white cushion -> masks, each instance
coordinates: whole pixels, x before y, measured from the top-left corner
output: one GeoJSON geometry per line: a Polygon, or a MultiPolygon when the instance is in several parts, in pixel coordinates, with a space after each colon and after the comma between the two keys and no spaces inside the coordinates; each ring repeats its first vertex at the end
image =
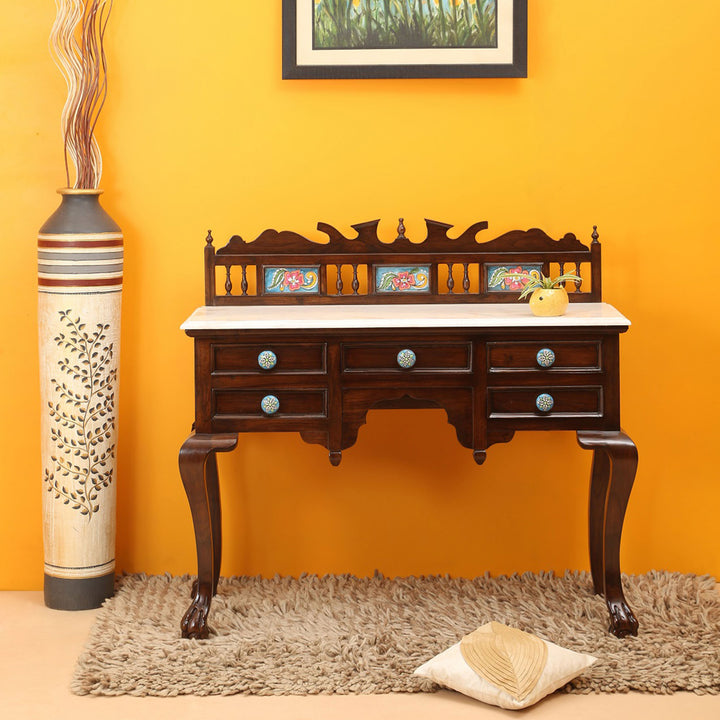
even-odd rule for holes
{"type": "MultiPolygon", "coordinates": [[[[415,670],[414,675],[428,679],[444,687],[455,690],[475,699],[507,709],[519,709],[530,706],[562,686],[580,674],[598,660],[595,657],[566,649],[547,641],[540,639],[547,647],[547,661],[535,685],[524,698],[519,699],[491,682],[473,669],[466,661],[461,650],[461,642],[457,643],[431,659],[415,670]]],[[[474,632],[492,633],[495,629],[499,631],[507,627],[496,623],[488,623],[474,632]]],[[[512,658],[508,658],[507,662],[512,662],[512,658]]]]}

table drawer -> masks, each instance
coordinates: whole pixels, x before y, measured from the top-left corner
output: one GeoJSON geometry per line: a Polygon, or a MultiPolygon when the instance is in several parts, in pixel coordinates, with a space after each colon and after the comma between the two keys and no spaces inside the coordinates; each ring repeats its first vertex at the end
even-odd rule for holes
{"type": "Polygon", "coordinates": [[[260,389],[216,389],[212,390],[212,419],[237,419],[260,418],[277,419],[293,417],[318,418],[327,416],[327,388],[309,389],[280,389],[276,388],[260,389]]]}
{"type": "Polygon", "coordinates": [[[271,373],[275,374],[296,373],[326,373],[326,343],[286,343],[212,344],[211,349],[211,371],[214,375],[223,374],[258,374],[271,373]]]}
{"type": "Polygon", "coordinates": [[[511,417],[515,418],[570,417],[603,417],[603,386],[582,386],[546,387],[538,386],[523,388],[488,388],[487,412],[490,419],[511,417]]]}
{"type": "Polygon", "coordinates": [[[450,372],[472,372],[472,344],[468,342],[427,343],[400,340],[392,343],[343,344],[342,349],[342,370],[347,373],[360,372],[400,372],[404,373],[441,371],[450,372]]]}
{"type": "Polygon", "coordinates": [[[488,361],[488,370],[492,372],[517,370],[562,371],[580,370],[585,371],[601,371],[601,341],[538,341],[523,341],[491,342],[487,343],[488,361]]]}

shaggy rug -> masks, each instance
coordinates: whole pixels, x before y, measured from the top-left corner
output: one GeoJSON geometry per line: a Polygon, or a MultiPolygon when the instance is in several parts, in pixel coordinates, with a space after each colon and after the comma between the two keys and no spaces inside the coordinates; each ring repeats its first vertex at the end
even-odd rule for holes
{"type": "Polygon", "coordinates": [[[608,616],[604,600],[592,594],[589,573],[567,573],[563,577],[548,573],[466,579],[435,576],[402,578],[337,576],[263,579],[255,577],[222,578],[210,612],[211,637],[203,642],[181,639],[178,624],[189,603],[191,577],[129,575],[119,578],[117,592],[100,611],[74,675],[71,688],[76,694],[119,695],[298,694],[432,692],[438,687],[412,676],[414,669],[490,619],[533,633],[562,646],[599,657],[596,664],[564,688],[568,692],[624,692],[632,690],[661,694],[685,689],[701,693],[720,693],[720,597],[713,578],[660,572],[624,577],[626,597],[640,620],[640,636],[621,640],[607,633],[608,616]]]}

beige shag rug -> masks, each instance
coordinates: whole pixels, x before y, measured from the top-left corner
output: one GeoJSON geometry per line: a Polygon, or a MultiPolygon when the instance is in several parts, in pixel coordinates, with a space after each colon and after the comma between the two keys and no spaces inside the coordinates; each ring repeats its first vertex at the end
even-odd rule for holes
{"type": "Polygon", "coordinates": [[[640,636],[620,640],[607,633],[608,617],[604,600],[592,594],[589,573],[567,573],[561,577],[551,573],[492,578],[409,577],[401,578],[337,576],[263,579],[255,577],[222,578],[210,615],[211,638],[200,642],[180,638],[179,622],[189,603],[191,577],[129,575],[119,579],[117,593],[100,611],[74,675],[72,689],[76,694],[157,696],[227,694],[344,694],[435,691],[436,686],[412,676],[413,669],[491,619],[524,630],[567,648],[597,656],[600,661],[564,689],[568,692],[624,692],[632,690],[661,694],[685,689],[701,693],[720,693],[720,598],[713,578],[660,572],[625,577],[626,597],[640,620],[640,636]]]}

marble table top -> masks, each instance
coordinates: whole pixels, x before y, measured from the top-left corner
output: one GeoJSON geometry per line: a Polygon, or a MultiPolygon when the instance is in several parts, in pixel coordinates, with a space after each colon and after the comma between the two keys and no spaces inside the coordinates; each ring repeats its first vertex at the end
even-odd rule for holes
{"type": "Polygon", "coordinates": [[[571,303],[564,315],[556,317],[537,317],[532,314],[527,303],[509,304],[490,303],[480,304],[459,304],[309,305],[203,306],[196,309],[180,327],[187,331],[210,330],[336,329],[409,328],[467,328],[471,329],[494,328],[549,328],[606,327],[626,329],[632,324],[611,305],[604,303],[571,303]]]}

